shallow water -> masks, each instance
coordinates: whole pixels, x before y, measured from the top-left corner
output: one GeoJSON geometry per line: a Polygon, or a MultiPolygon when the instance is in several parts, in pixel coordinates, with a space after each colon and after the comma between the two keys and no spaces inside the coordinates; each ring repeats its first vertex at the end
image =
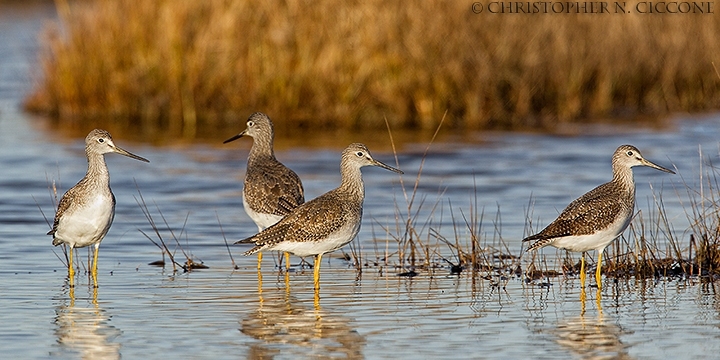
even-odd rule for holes
{"type": "MultiPolygon", "coordinates": [[[[95,294],[82,270],[72,297],[68,290],[62,252],[50,245],[49,227],[40,210],[50,220],[55,209],[49,187],[56,180],[59,196],[85,174],[82,138],[61,137],[41,120],[20,112],[19,103],[30,87],[37,28],[52,14],[42,7],[30,12],[0,11],[0,222],[0,274],[2,281],[0,347],[8,358],[262,358],[402,358],[412,356],[436,358],[714,358],[720,349],[720,302],[713,283],[673,279],[606,281],[601,294],[589,287],[584,305],[577,277],[549,278],[549,285],[527,284],[515,277],[450,275],[449,265],[411,278],[398,276],[404,269],[386,265],[366,267],[360,274],[336,252],[323,260],[319,306],[314,305],[311,270],[294,265],[287,288],[271,256],[265,257],[261,289],[258,285],[255,257],[243,257],[240,245],[230,249],[238,268],[234,269],[223,238],[233,241],[252,234],[256,227],[241,209],[241,181],[250,140],[226,146],[196,145],[159,147],[122,140],[117,144],[152,161],[148,164],[109,154],[107,158],[117,202],[116,220],[100,249],[99,288],[95,294]],[[159,250],[137,230],[153,233],[138,204],[138,187],[156,221],[162,225],[161,212],[187,253],[210,268],[186,273],[147,265],[162,258],[159,250]]],[[[621,126],[585,128],[590,134],[571,136],[493,133],[471,135],[456,143],[451,136],[432,146],[424,164],[414,210],[424,200],[417,222],[419,229],[430,218],[421,239],[452,261],[450,249],[426,234],[428,225],[454,242],[455,228],[476,207],[483,212],[482,242],[498,247],[501,238],[511,254],[520,254],[529,206],[535,229],[549,223],[569,201],[610,178],[609,156],[620,143],[636,144],[650,160],[678,170],[676,177],[647,168],[636,169],[638,209],[647,215],[653,205],[651,187],[660,192],[676,235],[687,243],[686,184],[698,189],[700,169],[699,148],[711,162],[717,162],[720,116],[714,114],[701,119],[678,116],[670,127],[658,130],[621,126]]],[[[396,202],[405,216],[405,201],[398,175],[376,168],[365,168],[366,197],[363,227],[354,245],[364,258],[373,261],[397,249],[382,227],[395,228],[396,202]]],[[[334,148],[288,148],[276,154],[303,178],[308,200],[338,185],[339,150],[334,148]]],[[[398,158],[406,188],[411,191],[426,144],[404,144],[398,158]]],[[[376,158],[393,165],[392,154],[376,150],[376,158]]],[[[469,234],[459,225],[457,238],[466,245],[469,234]]],[[[552,267],[556,250],[545,249],[552,267]]],[[[80,249],[80,260],[87,265],[86,251],[80,249]]]]}

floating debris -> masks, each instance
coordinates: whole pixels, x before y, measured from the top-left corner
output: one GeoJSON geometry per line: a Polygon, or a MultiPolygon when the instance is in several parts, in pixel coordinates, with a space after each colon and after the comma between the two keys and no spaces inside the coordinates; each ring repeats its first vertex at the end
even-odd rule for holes
{"type": "Polygon", "coordinates": [[[410,278],[414,277],[418,275],[418,273],[413,270],[411,270],[406,272],[400,273],[399,272],[398,276],[403,277],[410,277],[410,278]]]}

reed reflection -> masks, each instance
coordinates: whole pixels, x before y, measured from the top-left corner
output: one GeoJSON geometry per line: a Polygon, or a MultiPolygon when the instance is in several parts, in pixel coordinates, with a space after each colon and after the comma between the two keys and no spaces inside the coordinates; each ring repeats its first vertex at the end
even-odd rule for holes
{"type": "Polygon", "coordinates": [[[120,350],[121,344],[114,340],[123,332],[110,324],[111,317],[106,310],[100,307],[97,301],[97,288],[89,289],[88,298],[81,300],[82,305],[76,305],[75,289],[70,287],[69,296],[69,305],[66,299],[56,308],[55,327],[55,334],[58,343],[62,350],[74,355],[77,354],[77,358],[86,359],[121,359],[120,350]]]}

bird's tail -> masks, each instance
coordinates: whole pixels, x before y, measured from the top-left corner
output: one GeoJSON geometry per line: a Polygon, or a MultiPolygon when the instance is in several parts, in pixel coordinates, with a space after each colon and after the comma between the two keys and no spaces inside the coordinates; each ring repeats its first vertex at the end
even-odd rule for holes
{"type": "MultiPolygon", "coordinates": [[[[550,244],[551,243],[553,239],[551,238],[542,238],[532,243],[534,244],[530,245],[526,251],[528,252],[539,249],[550,244]]],[[[530,241],[535,239],[529,238],[527,238],[522,241],[530,241]]]]}
{"type": "MultiPolygon", "coordinates": [[[[64,242],[59,239],[55,238],[53,238],[52,245],[57,246],[62,244],[64,242]]],[[[52,235],[54,235],[53,233],[52,235]]]]}
{"type": "MultiPolygon", "coordinates": [[[[253,244],[255,245],[256,240],[255,236],[252,236],[235,242],[234,244],[253,244]]],[[[248,256],[256,253],[262,249],[262,247],[256,245],[251,249],[245,252],[243,255],[248,256]]]]}

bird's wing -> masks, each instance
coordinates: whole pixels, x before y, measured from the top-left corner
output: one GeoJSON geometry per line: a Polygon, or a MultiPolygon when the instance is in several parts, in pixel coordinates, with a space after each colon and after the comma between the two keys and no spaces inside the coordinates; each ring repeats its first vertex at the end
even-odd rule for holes
{"type": "Polygon", "coordinates": [[[328,193],[298,207],[287,216],[274,225],[251,237],[239,241],[236,243],[253,243],[257,246],[248,252],[250,254],[283,241],[306,242],[323,240],[346,224],[349,219],[347,217],[353,214],[348,203],[333,201],[332,196],[328,193]]]}
{"type": "MultiPolygon", "coordinates": [[[[627,204],[623,201],[608,201],[608,199],[617,199],[622,197],[616,195],[617,189],[607,183],[597,187],[569,204],[562,212],[557,219],[540,232],[522,240],[527,241],[537,240],[540,242],[566,236],[577,235],[586,235],[591,234],[604,227],[603,220],[610,221],[614,221],[627,205],[632,206],[635,204],[627,204]]],[[[533,244],[531,248],[540,247],[533,244]]]]}
{"type": "Polygon", "coordinates": [[[252,209],[257,212],[282,216],[286,216],[294,209],[304,202],[304,193],[302,184],[296,173],[280,164],[281,166],[271,166],[263,167],[247,173],[244,185],[246,193],[255,194],[260,194],[260,196],[246,196],[245,200],[252,209]]]}
{"type": "Polygon", "coordinates": [[[57,211],[56,211],[52,228],[46,235],[53,235],[53,238],[57,230],[57,228],[61,219],[63,215],[71,205],[73,203],[74,203],[78,193],[83,185],[83,180],[82,180],[67,191],[62,197],[58,205],[57,211]]]}

